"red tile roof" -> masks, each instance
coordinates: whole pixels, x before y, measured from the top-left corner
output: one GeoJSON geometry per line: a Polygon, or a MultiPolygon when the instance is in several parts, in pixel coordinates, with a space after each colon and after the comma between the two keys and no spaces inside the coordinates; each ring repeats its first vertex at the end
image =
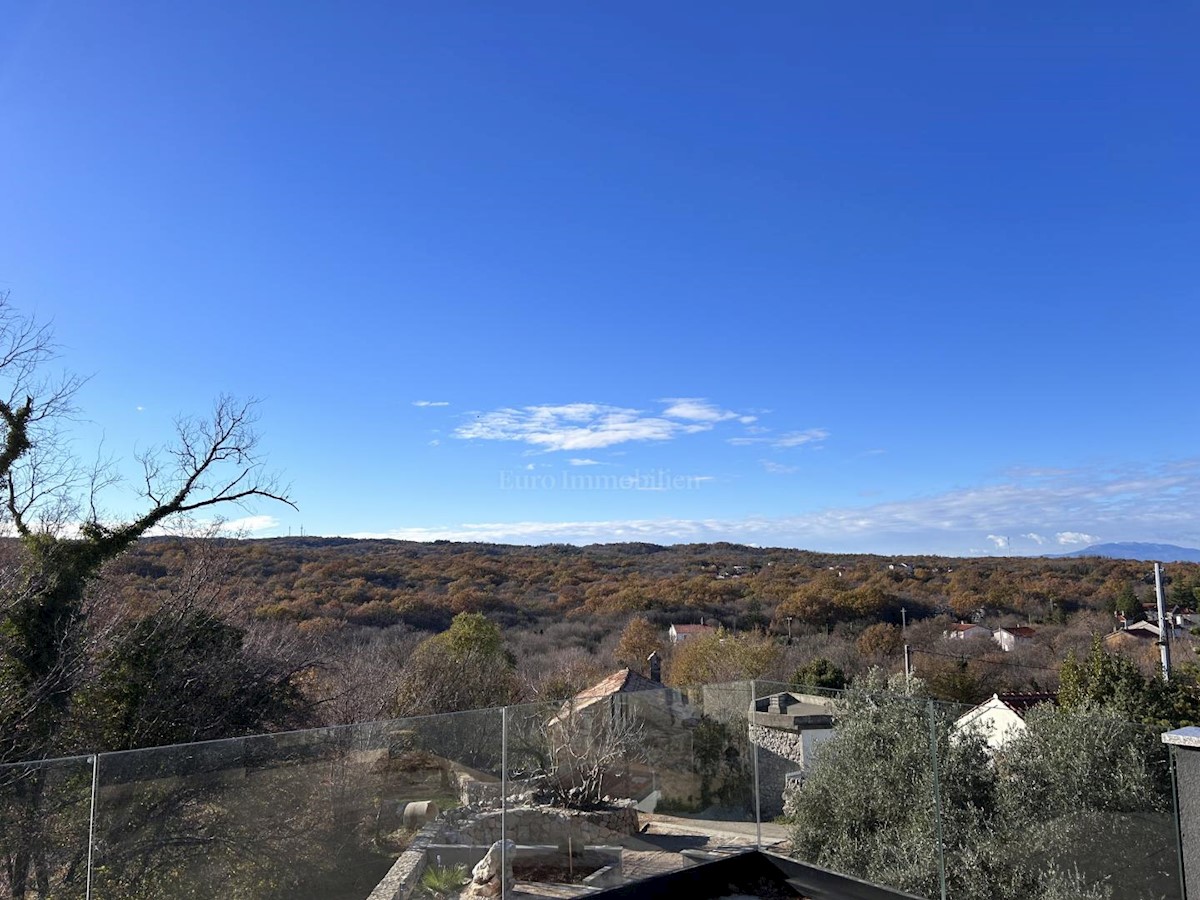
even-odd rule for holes
{"type": "Polygon", "coordinates": [[[1027,692],[1015,693],[997,693],[997,698],[1015,712],[1022,716],[1034,706],[1040,703],[1050,703],[1057,704],[1057,694],[1053,692],[1027,692]]]}
{"type": "Polygon", "coordinates": [[[559,719],[578,712],[600,701],[616,694],[664,689],[664,685],[647,678],[628,668],[624,668],[608,676],[599,682],[581,691],[562,705],[559,714],[559,719]]]}
{"type": "Polygon", "coordinates": [[[1036,634],[1036,630],[1027,626],[1015,626],[1003,629],[1014,636],[1022,638],[1033,638],[1036,634]]]}
{"type": "Polygon", "coordinates": [[[714,627],[706,625],[692,624],[676,625],[671,626],[677,634],[704,634],[716,631],[714,627]]]}
{"type": "Polygon", "coordinates": [[[653,681],[628,668],[624,668],[608,676],[601,681],[579,692],[573,699],[578,700],[596,699],[619,693],[647,690],[659,690],[663,688],[662,684],[653,681]]]}

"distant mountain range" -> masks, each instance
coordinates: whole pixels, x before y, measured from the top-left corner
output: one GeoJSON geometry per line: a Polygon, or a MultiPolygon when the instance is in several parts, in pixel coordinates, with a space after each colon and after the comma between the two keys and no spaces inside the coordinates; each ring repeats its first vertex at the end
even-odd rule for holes
{"type": "Polygon", "coordinates": [[[1089,557],[1093,556],[1109,558],[1167,562],[1200,562],[1200,549],[1190,548],[1167,544],[1136,542],[1112,542],[1092,545],[1077,551],[1056,555],[1060,558],[1089,557]]]}

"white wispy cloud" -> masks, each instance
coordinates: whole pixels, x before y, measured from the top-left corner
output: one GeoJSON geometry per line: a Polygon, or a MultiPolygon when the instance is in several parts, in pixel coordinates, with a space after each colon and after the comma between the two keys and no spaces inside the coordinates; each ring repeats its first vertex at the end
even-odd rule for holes
{"type": "Polygon", "coordinates": [[[830,432],[823,428],[813,428],[801,431],[793,431],[778,435],[773,435],[757,433],[753,436],[740,436],[727,439],[728,443],[735,446],[766,445],[782,449],[793,448],[811,444],[818,444],[829,438],[830,432]]]}
{"type": "Polygon", "coordinates": [[[659,402],[667,404],[662,414],[666,417],[713,423],[735,419],[747,418],[753,423],[754,417],[745,417],[736,412],[722,409],[703,398],[665,398],[659,402]]]}
{"type": "Polygon", "coordinates": [[[1009,537],[997,535],[989,534],[985,537],[993,543],[997,550],[1007,550],[1010,545],[1009,537]]]}
{"type": "Polygon", "coordinates": [[[412,405],[418,407],[444,407],[450,405],[448,401],[417,400],[412,402],[412,405]]]}
{"type": "Polygon", "coordinates": [[[270,530],[279,526],[279,520],[273,515],[260,514],[247,516],[223,522],[222,527],[223,531],[235,534],[252,534],[270,530]]]}
{"type": "Polygon", "coordinates": [[[457,428],[454,435],[462,439],[524,442],[545,450],[576,450],[597,449],[632,441],[665,441],[684,433],[690,426],[660,417],[643,415],[639,410],[587,403],[578,403],[556,406],[537,406],[501,409],[479,415],[476,419],[457,428]]]}
{"type": "Polygon", "coordinates": [[[669,405],[658,415],[636,409],[595,403],[580,403],[503,408],[479,414],[473,420],[458,427],[453,434],[460,439],[522,442],[544,451],[594,450],[631,442],[660,442],[713,429],[718,423],[743,417],[698,398],[668,400],[669,405]]]}
{"type": "Polygon", "coordinates": [[[1086,533],[1070,531],[1056,533],[1055,538],[1059,545],[1065,546],[1088,545],[1098,543],[1101,539],[1094,535],[1086,533]]]}
{"type": "Polygon", "coordinates": [[[764,459],[759,461],[764,470],[772,474],[792,474],[799,471],[799,467],[784,464],[771,460],[764,459]]]}
{"type": "Polygon", "coordinates": [[[568,461],[571,466],[592,466],[601,464],[599,461],[588,458],[570,458],[568,461]]]}
{"type": "Polygon", "coordinates": [[[1033,532],[1028,532],[1020,536],[1031,541],[1040,546],[1045,545],[1049,539],[1043,535],[1033,532]]]}
{"type": "Polygon", "coordinates": [[[773,446],[785,448],[802,446],[806,444],[822,442],[829,437],[829,432],[822,428],[814,428],[809,430],[791,432],[773,441],[773,446]]]}

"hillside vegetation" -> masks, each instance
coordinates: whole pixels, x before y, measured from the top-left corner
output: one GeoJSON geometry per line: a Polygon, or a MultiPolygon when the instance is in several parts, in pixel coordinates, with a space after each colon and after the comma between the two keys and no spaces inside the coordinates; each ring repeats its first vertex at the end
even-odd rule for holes
{"type": "MultiPolygon", "coordinates": [[[[1112,631],[1116,609],[1135,610],[1154,599],[1149,563],[1116,559],[888,557],[834,554],[722,544],[663,546],[640,544],[519,546],[314,538],[202,541],[204,556],[219,559],[222,613],[257,634],[269,633],[315,664],[305,689],[319,700],[321,720],[342,721],[388,714],[402,668],[419,641],[447,628],[458,613],[480,613],[500,628],[519,677],[503,699],[513,701],[578,690],[622,664],[644,669],[644,652],[656,648],[667,655],[667,680],[738,675],[740,656],[726,653],[719,671],[694,659],[674,667],[665,631],[671,623],[707,623],[775,645],[769,654],[747,647],[745,674],[787,681],[819,657],[850,677],[875,665],[900,672],[905,642],[913,647],[915,668],[941,697],[971,703],[997,690],[1056,688],[1058,668],[1069,653],[1086,654],[1094,637],[1112,631]],[[1033,624],[1036,639],[1008,654],[988,640],[947,642],[942,633],[951,622],[974,619],[990,626],[1033,624]],[[632,619],[646,633],[622,652],[620,637],[632,619]]],[[[169,605],[193,569],[198,542],[153,538],[142,542],[108,570],[104,593],[133,615],[169,605]]],[[[1168,595],[1172,605],[1195,606],[1200,564],[1170,565],[1168,595]]],[[[1151,650],[1135,660],[1150,674],[1156,658],[1151,650]]],[[[1178,663],[1195,657],[1188,644],[1176,650],[1178,663]]]]}

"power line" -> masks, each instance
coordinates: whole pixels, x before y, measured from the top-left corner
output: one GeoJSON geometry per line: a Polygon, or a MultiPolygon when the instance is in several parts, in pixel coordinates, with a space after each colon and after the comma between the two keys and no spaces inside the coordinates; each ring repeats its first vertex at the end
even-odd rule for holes
{"type": "Polygon", "coordinates": [[[975,662],[981,665],[992,665],[1041,670],[1042,671],[1057,671],[1057,668],[1053,667],[1006,661],[977,659],[957,654],[950,654],[917,648],[913,648],[913,652],[922,653],[928,655],[951,659],[961,662],[975,662]]]}

